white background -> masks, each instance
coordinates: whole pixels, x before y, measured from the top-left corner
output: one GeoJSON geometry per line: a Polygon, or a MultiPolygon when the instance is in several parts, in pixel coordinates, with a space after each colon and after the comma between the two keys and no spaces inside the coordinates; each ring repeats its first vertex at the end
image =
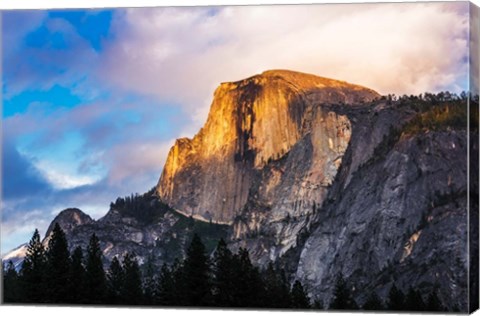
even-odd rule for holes
{"type": "MultiPolygon", "coordinates": [[[[157,0],[64,0],[60,1],[50,0],[1,0],[0,5],[0,9],[20,9],[43,8],[79,8],[124,7],[139,7],[166,6],[170,5],[181,6],[204,5],[231,5],[235,4],[239,5],[254,4],[289,4],[312,3],[344,3],[353,2],[358,3],[367,1],[353,0],[349,1],[330,0],[326,1],[272,0],[233,0],[229,1],[225,0],[157,0]]],[[[115,308],[106,309],[102,308],[68,307],[10,307],[0,306],[0,313],[2,315],[60,315],[77,316],[89,314],[94,315],[114,314],[116,316],[132,316],[132,314],[144,316],[154,315],[215,316],[225,315],[230,316],[284,316],[307,315],[306,313],[292,312],[250,311],[203,310],[181,309],[145,309],[115,308]]],[[[354,315],[360,313],[340,313],[328,312],[328,314],[333,314],[354,315]]],[[[473,3],[480,6],[480,0],[474,0],[473,3]]],[[[382,314],[362,313],[362,315],[380,315],[382,314]]],[[[382,2],[401,2],[388,0],[382,2]]],[[[480,311],[475,314],[480,316],[480,311]]],[[[369,2],[380,2],[378,1],[368,1],[369,2]]],[[[408,0],[408,2],[416,2],[414,1],[408,0]]]]}

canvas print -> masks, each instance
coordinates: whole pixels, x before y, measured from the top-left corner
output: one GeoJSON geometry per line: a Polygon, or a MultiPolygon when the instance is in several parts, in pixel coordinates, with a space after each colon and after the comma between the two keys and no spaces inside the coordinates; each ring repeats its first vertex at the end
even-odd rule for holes
{"type": "Polygon", "coordinates": [[[17,305],[142,306],[168,308],[327,310],[468,313],[478,308],[478,192],[479,10],[472,3],[448,2],[130,8],[55,10],[2,10],[2,185],[1,208],[2,304],[17,305]]]}

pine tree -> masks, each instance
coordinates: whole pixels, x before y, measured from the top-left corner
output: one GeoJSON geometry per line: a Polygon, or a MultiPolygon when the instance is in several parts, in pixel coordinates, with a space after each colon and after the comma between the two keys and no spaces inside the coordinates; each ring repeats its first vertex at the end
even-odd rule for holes
{"type": "Polygon", "coordinates": [[[20,271],[21,297],[22,302],[31,303],[41,303],[45,302],[45,280],[46,260],[44,247],[40,240],[40,235],[37,229],[36,229],[27,247],[27,253],[20,271]]]}
{"type": "Polygon", "coordinates": [[[128,305],[138,305],[143,304],[143,293],[142,288],[141,275],[138,263],[134,255],[127,253],[123,259],[124,281],[123,291],[122,296],[122,300],[128,305]]]}
{"type": "Polygon", "coordinates": [[[20,298],[19,287],[19,277],[12,262],[13,261],[9,261],[5,270],[4,271],[2,267],[3,275],[3,291],[4,295],[3,298],[3,302],[8,303],[15,303],[19,302],[20,298]]]}
{"type": "Polygon", "coordinates": [[[313,304],[312,308],[318,310],[322,310],[324,309],[324,305],[322,300],[321,299],[317,297],[314,301],[313,304]]]}
{"type": "Polygon", "coordinates": [[[393,284],[389,292],[387,309],[393,311],[399,311],[406,310],[405,305],[405,297],[402,291],[401,291],[393,284]]]}
{"type": "Polygon", "coordinates": [[[364,310],[372,310],[379,311],[384,309],[384,307],[380,299],[377,294],[373,291],[372,291],[369,296],[363,307],[364,310]]]}
{"type": "Polygon", "coordinates": [[[85,269],[83,263],[83,252],[81,247],[76,247],[71,257],[71,262],[69,274],[69,282],[68,293],[69,297],[68,300],[70,304],[80,304],[85,302],[85,269]]]}
{"type": "Polygon", "coordinates": [[[283,271],[277,271],[273,265],[271,261],[267,267],[264,273],[265,297],[265,307],[274,308],[288,308],[291,303],[289,286],[283,271]]]}
{"type": "Polygon", "coordinates": [[[100,304],[105,303],[106,289],[106,280],[105,273],[103,268],[102,259],[102,254],[100,247],[99,240],[95,234],[92,234],[87,248],[87,252],[85,278],[85,298],[87,303],[92,304],[100,304]]]}
{"type": "Polygon", "coordinates": [[[428,311],[445,311],[445,308],[438,297],[437,292],[435,289],[430,294],[428,297],[426,306],[425,310],[428,311]]]}
{"type": "Polygon", "coordinates": [[[296,280],[293,285],[292,287],[291,294],[291,308],[303,309],[307,309],[310,308],[310,300],[302,285],[300,281],[296,280]]]}
{"type": "Polygon", "coordinates": [[[218,244],[214,254],[213,263],[213,294],[215,306],[224,307],[232,306],[234,302],[234,298],[233,296],[235,291],[234,276],[233,256],[231,252],[227,247],[225,242],[222,238],[218,244]]]}
{"type": "Polygon", "coordinates": [[[144,298],[144,303],[147,305],[152,305],[154,302],[156,294],[157,283],[156,268],[154,262],[154,258],[151,253],[147,258],[146,262],[144,266],[143,280],[144,298]]]}
{"type": "Polygon", "coordinates": [[[46,275],[47,297],[48,302],[55,303],[67,303],[68,299],[70,263],[70,255],[68,250],[68,246],[65,234],[57,222],[52,232],[48,245],[48,249],[46,253],[47,263],[46,275]]]}
{"type": "Polygon", "coordinates": [[[187,306],[188,304],[187,297],[186,293],[188,289],[187,288],[188,284],[186,281],[185,264],[184,260],[175,259],[174,263],[171,267],[171,276],[173,281],[174,289],[173,293],[174,301],[173,305],[178,306],[187,306]]]}
{"type": "Polygon", "coordinates": [[[180,305],[179,301],[176,297],[177,291],[175,287],[175,282],[173,277],[173,273],[168,267],[165,263],[164,263],[161,269],[158,283],[157,292],[158,294],[156,302],[161,305],[166,306],[171,306],[180,305]]]}
{"type": "Polygon", "coordinates": [[[233,256],[233,263],[234,271],[233,275],[234,293],[232,296],[234,301],[232,307],[260,307],[264,306],[265,288],[258,268],[254,267],[250,260],[249,253],[245,248],[240,248],[238,253],[233,256]]]}
{"type": "Polygon", "coordinates": [[[207,306],[211,300],[211,287],[210,272],[209,259],[206,253],[205,247],[197,234],[194,234],[192,241],[187,251],[187,255],[184,262],[185,284],[185,297],[187,306],[207,306]]]}
{"type": "Polygon", "coordinates": [[[358,306],[353,298],[351,293],[346,282],[341,274],[340,274],[337,279],[334,291],[334,297],[329,309],[340,310],[353,310],[358,308],[358,306]]]}
{"type": "Polygon", "coordinates": [[[123,303],[121,295],[123,294],[124,280],[125,276],[124,271],[117,257],[114,257],[111,262],[108,271],[106,275],[107,279],[107,302],[111,304],[119,304],[123,303]]]}
{"type": "Polygon", "coordinates": [[[405,304],[407,310],[410,311],[424,311],[426,307],[421,295],[420,292],[417,291],[410,287],[408,293],[406,297],[405,304]]]}

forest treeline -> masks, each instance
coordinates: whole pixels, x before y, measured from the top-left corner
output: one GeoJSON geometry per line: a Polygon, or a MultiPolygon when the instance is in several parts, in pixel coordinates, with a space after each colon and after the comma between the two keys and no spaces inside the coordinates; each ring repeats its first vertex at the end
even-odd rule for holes
{"type": "Polygon", "coordinates": [[[411,289],[405,294],[393,285],[390,291],[388,299],[385,303],[375,294],[371,294],[365,304],[359,306],[353,298],[350,288],[341,275],[337,279],[332,300],[328,305],[317,299],[310,299],[303,284],[296,279],[291,286],[284,271],[276,268],[271,262],[265,269],[260,269],[251,263],[248,250],[242,248],[236,253],[231,252],[223,239],[220,240],[213,254],[209,256],[199,236],[195,234],[183,260],[177,260],[170,266],[156,267],[152,258],[147,258],[141,268],[134,254],[127,253],[123,258],[114,257],[109,266],[105,270],[99,239],[93,233],[85,253],[79,246],[70,254],[66,235],[57,223],[48,242],[48,247],[44,248],[37,229],[28,245],[27,254],[18,273],[11,261],[3,269],[4,303],[14,303],[27,304],[32,303],[82,305],[94,304],[99,305],[187,306],[284,309],[331,309],[406,310],[435,311],[444,309],[436,294],[432,293],[425,302],[419,292],[411,289]]]}

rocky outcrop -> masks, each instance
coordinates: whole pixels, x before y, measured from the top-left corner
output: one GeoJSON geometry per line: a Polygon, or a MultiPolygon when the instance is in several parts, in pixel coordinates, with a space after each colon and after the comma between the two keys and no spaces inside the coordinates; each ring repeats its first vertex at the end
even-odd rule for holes
{"type": "MultiPolygon", "coordinates": [[[[174,260],[183,258],[194,233],[198,233],[206,245],[207,252],[212,252],[214,247],[220,238],[226,239],[230,229],[226,226],[203,222],[182,215],[174,211],[156,198],[150,191],[142,195],[134,196],[134,202],[128,204],[112,203],[110,209],[105,216],[97,220],[92,219],[80,209],[72,208],[61,211],[51,223],[42,241],[43,245],[47,249],[53,227],[58,223],[67,236],[70,253],[80,246],[85,253],[92,234],[98,236],[105,266],[106,268],[114,257],[122,258],[127,253],[134,255],[141,265],[151,259],[153,264],[160,268],[163,263],[172,264],[174,260]]],[[[7,262],[11,260],[17,269],[19,269],[27,252],[27,243],[3,256],[2,261],[7,262]]]]}
{"type": "Polygon", "coordinates": [[[60,212],[51,223],[47,229],[46,236],[50,236],[50,235],[54,228],[57,223],[59,224],[62,229],[66,234],[70,234],[75,228],[82,225],[86,225],[94,223],[93,219],[78,208],[69,208],[60,212]]]}
{"type": "MultiPolygon", "coordinates": [[[[245,207],[252,187],[262,175],[268,177],[260,181],[263,187],[258,193],[265,204],[274,204],[281,191],[288,191],[288,196],[282,195],[284,203],[295,203],[299,196],[302,200],[319,201],[324,193],[319,192],[311,193],[310,185],[328,185],[335,174],[350,136],[350,122],[346,118],[321,109],[320,104],[358,104],[371,101],[380,95],[372,90],[343,82],[284,70],[266,72],[238,82],[224,83],[215,91],[214,98],[206,124],[193,139],[179,139],[171,149],[157,187],[158,194],[162,200],[181,212],[219,222],[232,223],[245,207]],[[303,171],[295,188],[286,185],[282,188],[281,177],[282,169],[271,169],[271,175],[264,175],[273,162],[287,156],[300,141],[311,148],[309,160],[313,163],[303,171]]],[[[275,210],[277,218],[283,217],[286,209],[280,207],[275,210]]]]}

